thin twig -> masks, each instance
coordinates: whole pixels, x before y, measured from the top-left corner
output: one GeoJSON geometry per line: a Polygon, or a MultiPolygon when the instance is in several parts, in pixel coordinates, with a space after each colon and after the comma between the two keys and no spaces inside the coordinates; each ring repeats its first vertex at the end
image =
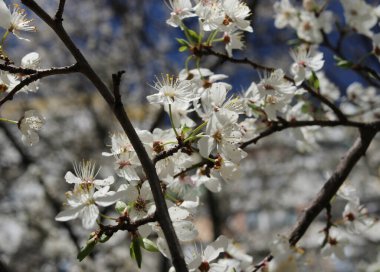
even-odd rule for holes
{"type": "Polygon", "coordinates": [[[153,215],[131,222],[130,221],[128,216],[120,216],[116,221],[119,223],[116,225],[103,225],[101,224],[99,229],[97,232],[98,237],[101,237],[103,233],[109,237],[110,237],[115,233],[119,231],[137,232],[138,228],[138,227],[144,225],[148,223],[155,222],[157,221],[157,216],[158,215],[154,214],[153,215]]]}
{"type": "Polygon", "coordinates": [[[6,102],[13,99],[14,95],[24,87],[30,84],[31,83],[43,78],[46,77],[54,75],[66,74],[79,72],[79,68],[78,64],[74,64],[74,65],[64,67],[54,68],[43,70],[37,70],[37,72],[28,76],[24,79],[9,92],[4,98],[0,100],[0,107],[6,102]]]}
{"type": "Polygon", "coordinates": [[[283,119],[279,121],[275,121],[271,122],[270,126],[265,130],[252,139],[245,142],[240,145],[240,148],[244,148],[251,144],[256,144],[259,140],[268,136],[276,132],[291,128],[304,127],[310,126],[331,127],[342,126],[359,128],[363,128],[367,126],[370,127],[374,127],[379,126],[380,122],[368,123],[364,123],[352,121],[339,121],[321,120],[299,121],[287,121],[283,119]]]}
{"type": "MultiPolygon", "coordinates": [[[[254,61],[247,59],[249,58],[238,59],[230,57],[227,55],[214,51],[210,48],[206,47],[198,53],[201,55],[212,55],[227,61],[234,63],[247,64],[257,70],[261,70],[267,72],[273,72],[276,68],[268,67],[264,66],[254,62],[254,61]]],[[[327,106],[334,112],[338,119],[343,121],[347,119],[341,110],[333,103],[321,94],[308,85],[304,82],[301,86],[311,94],[314,97],[327,106]]],[[[288,76],[283,77],[294,84],[294,80],[288,76]]]]}
{"type": "Polygon", "coordinates": [[[62,15],[63,17],[64,8],[66,0],[60,0],[58,8],[56,13],[55,16],[54,20],[57,22],[62,23],[63,20],[62,15]]]}
{"type": "Polygon", "coordinates": [[[330,235],[330,230],[333,225],[332,219],[331,208],[331,203],[328,203],[325,208],[326,210],[326,225],[323,231],[325,235],[324,239],[321,245],[321,249],[322,248],[328,243],[330,235]]]}

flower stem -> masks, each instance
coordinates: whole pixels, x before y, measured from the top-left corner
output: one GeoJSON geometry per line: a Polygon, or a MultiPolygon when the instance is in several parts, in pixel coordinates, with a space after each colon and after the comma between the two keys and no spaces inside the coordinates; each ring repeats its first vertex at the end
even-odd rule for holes
{"type": "Polygon", "coordinates": [[[172,116],[172,113],[171,104],[169,104],[169,116],[172,128],[173,129],[175,134],[178,139],[179,135],[176,129],[175,128],[172,116]]]}
{"type": "Polygon", "coordinates": [[[12,120],[4,118],[0,118],[0,121],[2,121],[14,124],[18,124],[20,122],[12,120]]]}
{"type": "Polygon", "coordinates": [[[188,56],[185,62],[185,67],[186,71],[189,71],[188,65],[190,60],[193,58],[193,55],[189,55],[191,56],[188,56]]]}
{"type": "Polygon", "coordinates": [[[99,215],[104,218],[107,219],[116,221],[118,219],[104,214],[100,213],[99,215]]]}
{"type": "Polygon", "coordinates": [[[216,30],[214,30],[209,36],[206,42],[206,45],[212,45],[213,40],[214,41],[216,34],[217,36],[218,31],[216,30]]]}
{"type": "Polygon", "coordinates": [[[9,30],[7,30],[4,34],[1,40],[0,45],[2,47],[6,39],[9,34],[9,30]]]}

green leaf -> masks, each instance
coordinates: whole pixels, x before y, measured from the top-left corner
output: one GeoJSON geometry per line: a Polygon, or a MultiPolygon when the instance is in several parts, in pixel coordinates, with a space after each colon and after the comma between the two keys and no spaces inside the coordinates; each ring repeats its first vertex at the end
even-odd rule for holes
{"type": "Polygon", "coordinates": [[[130,245],[130,254],[131,258],[135,260],[139,268],[141,268],[142,258],[141,250],[140,245],[140,241],[139,237],[136,237],[135,239],[134,237],[130,245]]]}
{"type": "Polygon", "coordinates": [[[187,50],[188,48],[188,46],[184,45],[185,46],[181,46],[179,49],[179,52],[183,52],[187,50]]]}
{"type": "Polygon", "coordinates": [[[126,207],[127,209],[127,204],[122,201],[117,201],[115,205],[115,209],[119,214],[123,215],[124,214],[126,207]]]}
{"type": "Polygon", "coordinates": [[[339,67],[346,68],[350,68],[355,64],[350,61],[344,59],[338,56],[334,55],[334,60],[336,61],[336,65],[339,67]]]}
{"type": "Polygon", "coordinates": [[[180,38],[176,38],[177,42],[181,44],[182,45],[186,45],[184,46],[188,45],[188,42],[185,40],[180,38]]]}
{"type": "Polygon", "coordinates": [[[159,251],[155,243],[152,241],[146,238],[141,238],[140,236],[140,243],[142,247],[146,250],[150,252],[157,252],[159,251]]]}
{"type": "Polygon", "coordinates": [[[312,74],[310,78],[309,77],[309,82],[313,87],[314,89],[319,90],[320,85],[319,80],[315,72],[313,71],[312,70],[312,74]]]}
{"type": "Polygon", "coordinates": [[[89,240],[88,240],[86,245],[82,248],[81,249],[77,256],[77,258],[80,262],[81,261],[84,259],[91,253],[95,246],[97,242],[95,238],[96,237],[94,237],[89,240]]]}

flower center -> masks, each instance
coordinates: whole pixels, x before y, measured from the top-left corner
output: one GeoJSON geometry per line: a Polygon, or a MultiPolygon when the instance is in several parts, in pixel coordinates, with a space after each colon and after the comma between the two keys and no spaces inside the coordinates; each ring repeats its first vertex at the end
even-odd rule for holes
{"type": "Polygon", "coordinates": [[[154,141],[153,144],[153,148],[154,152],[159,153],[163,151],[164,151],[164,147],[161,141],[154,141]]]}
{"type": "Polygon", "coordinates": [[[220,131],[219,130],[215,132],[213,136],[213,138],[217,141],[215,142],[220,143],[222,140],[222,135],[220,131]]]}
{"type": "Polygon", "coordinates": [[[198,269],[202,272],[206,272],[210,270],[210,266],[208,262],[204,261],[205,262],[202,262],[198,269]]]}
{"type": "Polygon", "coordinates": [[[223,25],[227,26],[228,25],[232,22],[234,21],[227,15],[226,15],[223,21],[223,25]]]}
{"type": "Polygon", "coordinates": [[[353,222],[355,219],[355,215],[353,213],[349,213],[345,215],[345,217],[348,221],[353,222]]]}
{"type": "Polygon", "coordinates": [[[140,197],[139,196],[135,202],[134,206],[137,211],[142,211],[146,212],[146,200],[145,200],[140,197]]]}
{"type": "Polygon", "coordinates": [[[8,88],[8,86],[4,84],[0,84],[0,93],[6,92],[8,88]]]}

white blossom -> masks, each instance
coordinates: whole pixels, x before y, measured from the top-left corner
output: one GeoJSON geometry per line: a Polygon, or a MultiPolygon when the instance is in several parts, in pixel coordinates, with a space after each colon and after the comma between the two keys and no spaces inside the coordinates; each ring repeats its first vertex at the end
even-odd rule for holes
{"type": "Polygon", "coordinates": [[[128,212],[129,217],[134,221],[141,219],[154,213],[156,209],[154,202],[153,197],[149,183],[146,180],[140,188],[136,188],[136,186],[131,185],[127,185],[126,194],[128,201],[129,205],[128,212]]]}
{"type": "Polygon", "coordinates": [[[232,50],[236,49],[241,50],[244,46],[244,42],[242,41],[243,37],[243,32],[238,30],[232,30],[234,31],[224,32],[223,41],[225,44],[225,48],[229,57],[232,57],[232,50]]]}
{"type": "Polygon", "coordinates": [[[18,124],[18,126],[22,134],[22,140],[24,144],[31,146],[35,144],[39,141],[39,136],[37,132],[40,130],[45,123],[45,120],[40,113],[35,110],[30,110],[26,112],[25,112],[24,116],[21,119],[18,124]]]}
{"type": "Polygon", "coordinates": [[[74,190],[66,193],[67,200],[67,204],[68,208],[58,214],[55,218],[55,220],[60,221],[67,221],[72,220],[78,218],[78,217],[82,219],[82,224],[84,228],[89,229],[94,226],[99,214],[99,210],[98,206],[102,206],[104,207],[109,206],[113,204],[120,199],[121,195],[112,191],[109,191],[109,186],[103,187],[97,191],[95,191],[95,187],[91,184],[85,183],[81,183],[79,184],[75,184],[74,190]]]}
{"type": "Polygon", "coordinates": [[[374,27],[377,22],[377,18],[374,7],[373,7],[368,4],[363,0],[341,0],[344,10],[344,14],[346,22],[349,25],[359,33],[371,37],[373,33],[370,28],[374,27]]]}
{"type": "Polygon", "coordinates": [[[197,15],[193,13],[192,5],[190,0],[169,0],[168,3],[170,9],[172,10],[170,14],[172,16],[165,22],[170,25],[174,27],[176,27],[181,26],[181,22],[183,19],[196,16],[197,15]]]}
{"type": "Polygon", "coordinates": [[[291,71],[294,76],[295,81],[297,86],[301,84],[304,80],[309,78],[312,72],[316,72],[322,68],[324,63],[323,57],[323,53],[319,52],[315,52],[315,47],[310,47],[308,48],[304,46],[300,46],[295,50],[291,51],[291,55],[294,61],[291,67],[291,71]]]}
{"type": "Polygon", "coordinates": [[[0,0],[0,27],[1,27],[11,32],[17,37],[20,39],[28,40],[26,39],[21,37],[18,33],[20,31],[36,31],[36,28],[33,26],[29,26],[32,21],[32,20],[26,18],[25,10],[20,8],[20,6],[16,4],[14,6],[12,13],[11,12],[5,4],[3,0],[0,0]]]}
{"type": "Polygon", "coordinates": [[[165,105],[166,104],[171,104],[175,101],[185,102],[190,102],[194,100],[199,99],[195,92],[194,88],[190,81],[186,80],[182,81],[172,76],[166,75],[167,76],[162,76],[161,80],[157,78],[157,80],[154,85],[153,88],[159,92],[152,95],[147,96],[148,101],[151,103],[156,103],[165,105]]]}
{"type": "Polygon", "coordinates": [[[298,25],[299,21],[297,14],[299,12],[294,7],[289,0],[280,0],[282,1],[277,1],[274,5],[274,9],[276,13],[275,20],[275,26],[278,28],[283,28],[289,25],[294,28],[298,25]]]}

